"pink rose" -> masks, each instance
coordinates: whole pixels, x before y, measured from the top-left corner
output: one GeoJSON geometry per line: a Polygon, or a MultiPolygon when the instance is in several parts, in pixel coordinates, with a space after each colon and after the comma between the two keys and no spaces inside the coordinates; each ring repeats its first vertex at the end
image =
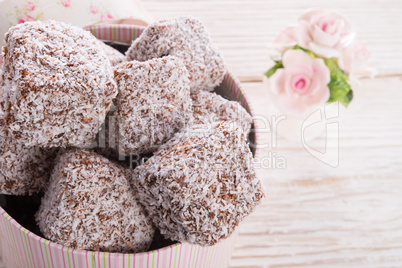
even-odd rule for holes
{"type": "Polygon", "coordinates": [[[26,6],[25,4],[25,9],[28,11],[34,11],[35,10],[35,6],[34,3],[29,1],[30,2],[27,2],[26,6]]]}
{"type": "Polygon", "coordinates": [[[32,16],[28,15],[24,15],[20,16],[20,17],[17,22],[17,24],[23,23],[29,21],[33,21],[35,20],[32,16]]]}
{"type": "Polygon", "coordinates": [[[98,12],[98,8],[96,6],[92,5],[91,4],[89,8],[91,13],[93,14],[97,14],[98,12]]]}
{"type": "Polygon", "coordinates": [[[68,8],[66,7],[70,7],[71,4],[71,0],[61,0],[61,4],[65,7],[68,8]]]}
{"type": "Polygon", "coordinates": [[[104,21],[115,18],[113,16],[113,15],[107,12],[106,13],[102,13],[101,16],[101,21],[104,21]]]}
{"type": "Polygon", "coordinates": [[[302,50],[288,50],[284,53],[282,62],[284,67],[279,69],[270,77],[271,89],[277,104],[281,108],[285,111],[293,114],[298,115],[308,112],[327,102],[330,96],[330,91],[327,84],[330,82],[330,71],[322,59],[318,58],[313,59],[302,50]]]}
{"type": "Polygon", "coordinates": [[[349,46],[353,43],[355,35],[351,30],[350,23],[342,16],[334,12],[327,11],[322,9],[314,9],[303,14],[299,19],[299,26],[297,30],[297,43],[302,47],[310,50],[321,56],[329,58],[334,57],[340,57],[340,50],[349,46]]]}
{"type": "Polygon", "coordinates": [[[283,51],[290,48],[294,47],[297,43],[296,33],[297,29],[298,28],[294,26],[290,26],[283,30],[279,35],[274,41],[274,47],[280,51],[283,51]]]}
{"type": "Polygon", "coordinates": [[[368,60],[371,54],[367,47],[363,42],[358,41],[351,47],[343,50],[341,56],[338,61],[339,67],[345,71],[353,76],[357,77],[366,76],[374,76],[375,72],[368,64],[368,60]]]}
{"type": "Polygon", "coordinates": [[[312,51],[321,56],[329,58],[334,57],[339,57],[342,49],[349,47],[353,42],[356,34],[352,32],[350,24],[345,18],[335,12],[331,12],[320,9],[316,9],[307,12],[300,17],[298,25],[289,27],[282,31],[273,43],[278,50],[283,51],[297,44],[304,48],[312,51]]]}

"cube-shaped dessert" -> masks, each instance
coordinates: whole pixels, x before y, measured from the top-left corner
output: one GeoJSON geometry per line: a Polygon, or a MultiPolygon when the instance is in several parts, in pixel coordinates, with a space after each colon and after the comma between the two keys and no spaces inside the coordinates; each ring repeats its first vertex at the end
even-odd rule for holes
{"type": "Polygon", "coordinates": [[[188,125],[192,122],[191,102],[188,74],[187,70],[180,59],[171,56],[167,57],[154,59],[144,62],[133,61],[124,63],[116,67],[115,72],[115,77],[119,91],[117,98],[117,111],[112,113],[111,116],[116,115],[117,129],[117,140],[116,144],[121,155],[125,155],[147,153],[155,151],[161,145],[171,138],[176,133],[188,125]]]}
{"type": "Polygon", "coordinates": [[[137,201],[137,194],[131,187],[128,179],[130,172],[111,162],[105,158],[92,152],[80,149],[71,149],[58,156],[56,166],[52,173],[48,190],[42,200],[41,206],[36,216],[41,232],[49,239],[63,245],[81,249],[85,249],[99,251],[136,253],[147,250],[152,241],[154,233],[154,228],[150,219],[144,209],[137,201]]]}
{"type": "Polygon", "coordinates": [[[135,169],[132,179],[133,185],[140,193],[140,200],[147,209],[154,223],[165,237],[173,240],[184,241],[204,246],[213,245],[231,234],[242,219],[248,215],[261,202],[264,197],[263,187],[254,170],[252,155],[246,141],[245,135],[239,126],[230,124],[226,122],[217,122],[211,125],[196,125],[192,128],[178,134],[164,145],[146,162],[135,169]]]}
{"type": "Polygon", "coordinates": [[[230,101],[217,94],[213,92],[199,91],[192,91],[191,94],[192,102],[192,108],[194,120],[196,124],[210,124],[216,121],[225,121],[231,123],[237,123],[248,137],[251,127],[253,121],[251,116],[239,103],[234,101],[230,101]]]}
{"type": "Polygon", "coordinates": [[[11,28],[6,35],[3,50],[4,63],[0,75],[0,87],[3,91],[0,107],[5,114],[5,120],[7,127],[19,142],[29,146],[55,147],[84,146],[90,143],[96,136],[112,103],[113,98],[117,95],[117,90],[113,75],[111,64],[98,40],[88,32],[81,28],[54,21],[35,21],[16,25],[11,28]]]}
{"type": "Polygon", "coordinates": [[[221,83],[226,72],[225,65],[222,57],[216,48],[212,43],[208,32],[201,22],[196,19],[187,17],[176,18],[158,21],[148,26],[141,35],[141,36],[134,41],[126,54],[128,60],[132,60],[145,61],[154,58],[158,58],[170,55],[181,59],[188,70],[189,74],[191,90],[203,90],[212,91],[215,87],[221,83]]]}
{"type": "Polygon", "coordinates": [[[51,148],[29,147],[19,143],[8,131],[5,125],[4,120],[0,119],[0,194],[15,195],[23,195],[46,191],[47,189],[50,176],[54,163],[54,159],[58,152],[58,148],[51,148]]]}

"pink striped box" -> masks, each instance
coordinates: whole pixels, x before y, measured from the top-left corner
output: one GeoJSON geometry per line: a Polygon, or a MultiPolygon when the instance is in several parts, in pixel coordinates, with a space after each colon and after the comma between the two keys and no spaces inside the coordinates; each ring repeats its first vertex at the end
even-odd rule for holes
{"type": "MultiPolygon", "coordinates": [[[[4,208],[0,207],[0,255],[5,266],[10,268],[19,267],[44,267],[101,268],[124,268],[133,267],[146,268],[181,267],[185,268],[196,267],[228,267],[234,245],[236,234],[212,247],[204,247],[183,243],[179,243],[155,250],[136,254],[124,254],[78,250],[57,244],[36,235],[22,226],[7,213],[4,208]]],[[[119,44],[129,44],[142,33],[144,28],[130,25],[99,25],[86,28],[98,38],[104,41],[119,44]]],[[[215,89],[217,93],[228,99],[237,101],[253,115],[252,109],[239,82],[229,71],[220,86],[215,89]]],[[[252,150],[255,155],[256,142],[256,130],[254,126],[249,137],[252,150]]]]}

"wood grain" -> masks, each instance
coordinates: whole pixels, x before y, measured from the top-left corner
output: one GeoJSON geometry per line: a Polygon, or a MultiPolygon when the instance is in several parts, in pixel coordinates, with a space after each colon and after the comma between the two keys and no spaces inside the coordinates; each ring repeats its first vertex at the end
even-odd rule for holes
{"type": "Polygon", "coordinates": [[[346,177],[329,177],[318,180],[313,179],[289,183],[266,183],[269,194],[268,200],[241,226],[232,261],[232,267],[395,267],[400,267],[402,260],[402,219],[400,209],[402,202],[400,195],[402,185],[399,177],[377,176],[346,177]]]}
{"type": "Polygon", "coordinates": [[[143,0],[144,5],[156,19],[178,16],[190,15],[199,18],[208,27],[214,42],[220,49],[225,58],[230,69],[240,78],[246,77],[250,80],[258,80],[271,64],[270,57],[276,53],[270,48],[273,40],[286,26],[296,23],[298,16],[305,10],[309,8],[321,7],[335,10],[348,17],[357,33],[360,40],[366,42],[372,53],[372,63],[378,70],[381,75],[402,74],[402,32],[399,28],[402,24],[402,2],[397,0],[387,0],[383,1],[371,0],[346,0],[332,1],[310,0],[299,1],[285,0],[236,0],[183,1],[161,0],[143,0]]]}
{"type": "MultiPolygon", "coordinates": [[[[374,174],[394,176],[396,174],[402,174],[402,107],[400,103],[400,96],[402,96],[402,81],[400,77],[367,79],[361,81],[361,85],[354,88],[355,97],[348,109],[339,105],[339,116],[332,121],[339,124],[339,133],[323,133],[317,139],[306,143],[317,150],[324,151],[326,143],[339,139],[339,149],[329,153],[339,154],[339,165],[335,168],[322,163],[305,150],[301,142],[291,142],[279,136],[275,137],[271,132],[260,133],[260,145],[268,144],[267,148],[259,150],[259,158],[269,157],[269,153],[276,153],[276,156],[285,158],[287,164],[286,169],[272,168],[268,170],[264,169],[260,171],[262,177],[267,178],[271,181],[296,180],[312,178],[324,178],[329,175],[333,177],[369,176],[374,174]],[[276,141],[276,146],[271,145],[276,141]]],[[[257,115],[269,121],[269,109],[270,105],[267,93],[268,88],[263,83],[242,83],[257,115]]],[[[282,127],[280,122],[278,128],[282,127]]]]}
{"type": "Polygon", "coordinates": [[[402,267],[402,195],[402,107],[402,30],[402,1],[348,1],[321,1],[317,0],[301,1],[252,0],[248,1],[195,1],[147,0],[143,3],[157,19],[185,15],[190,15],[200,18],[210,30],[213,40],[221,50],[229,67],[241,80],[258,118],[266,119],[267,127],[260,134],[260,144],[268,146],[259,150],[257,165],[258,176],[264,181],[268,195],[267,200],[242,224],[231,262],[231,267],[402,267]],[[305,9],[318,6],[335,10],[347,16],[354,26],[360,39],[367,44],[372,53],[371,62],[378,71],[377,79],[364,79],[359,86],[354,86],[355,98],[348,109],[339,107],[339,116],[332,121],[339,124],[339,132],[324,133],[318,138],[307,144],[320,151],[335,140],[339,140],[339,149],[328,148],[329,154],[339,154],[339,164],[335,167],[326,165],[306,151],[301,142],[292,142],[274,135],[269,127],[270,119],[270,104],[266,85],[261,82],[261,75],[270,65],[270,56],[274,54],[269,44],[282,29],[295,21],[305,9]],[[282,169],[273,163],[272,156],[286,161],[286,167],[282,169]]]}
{"type": "MultiPolygon", "coordinates": [[[[362,86],[355,88],[356,96],[348,110],[340,108],[339,119],[339,165],[334,168],[323,163],[309,154],[299,142],[292,142],[278,136],[276,147],[271,146],[260,150],[258,158],[268,158],[270,153],[275,152],[277,158],[281,157],[285,159],[287,165],[285,169],[260,165],[257,170],[258,176],[264,180],[268,195],[267,200],[241,225],[231,264],[234,267],[400,267],[402,263],[402,198],[400,194],[402,186],[402,116],[402,108],[396,96],[401,96],[402,80],[398,77],[362,81],[362,86]]],[[[267,87],[260,83],[243,83],[257,115],[267,116],[268,105],[266,93],[267,87]]],[[[261,134],[261,143],[273,144],[270,133],[261,134]]],[[[312,142],[319,149],[325,148],[322,137],[312,142]]],[[[327,139],[337,139],[333,135],[327,139]]]]}
{"type": "Polygon", "coordinates": [[[144,5],[156,19],[186,15],[191,15],[200,18],[210,31],[213,40],[223,54],[230,69],[241,79],[258,118],[270,121],[269,109],[271,105],[267,93],[267,86],[261,82],[262,74],[271,64],[270,58],[274,53],[269,44],[285,26],[296,22],[298,16],[307,8],[318,7],[333,9],[347,16],[357,31],[359,38],[367,44],[372,53],[371,61],[379,73],[376,79],[365,79],[360,86],[354,86],[355,97],[348,110],[340,107],[339,116],[331,121],[339,124],[339,132],[324,133],[318,138],[308,143],[314,149],[323,150],[326,144],[339,140],[339,149],[328,148],[330,154],[339,154],[339,164],[335,167],[328,166],[310,154],[300,142],[292,142],[274,135],[268,126],[260,134],[260,143],[267,146],[259,150],[257,161],[257,173],[266,186],[268,199],[239,226],[240,231],[231,262],[231,267],[402,267],[402,107],[401,103],[402,93],[402,2],[398,0],[344,0],[332,1],[310,0],[297,1],[285,0],[199,0],[195,1],[143,0],[144,5]],[[273,153],[276,160],[284,159],[287,165],[284,169],[272,164],[273,153]]]}

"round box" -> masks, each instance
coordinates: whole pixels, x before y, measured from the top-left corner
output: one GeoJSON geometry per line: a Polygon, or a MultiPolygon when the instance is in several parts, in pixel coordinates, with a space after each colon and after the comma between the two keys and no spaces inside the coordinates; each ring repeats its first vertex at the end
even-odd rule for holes
{"type": "MultiPolygon", "coordinates": [[[[236,232],[230,237],[211,247],[203,247],[186,243],[179,243],[148,252],[133,254],[124,254],[78,250],[54,243],[35,234],[22,226],[6,212],[13,204],[6,203],[4,196],[0,195],[0,219],[0,255],[4,266],[12,268],[17,267],[72,267],[76,268],[83,267],[88,268],[97,267],[121,268],[136,267],[144,268],[181,267],[185,268],[196,267],[228,267],[236,236],[236,232]]],[[[99,39],[112,44],[123,49],[142,33],[144,28],[130,25],[96,25],[86,28],[99,39]]],[[[253,114],[240,83],[229,71],[220,86],[216,87],[215,92],[228,99],[238,101],[249,113],[253,114]]],[[[256,146],[256,133],[254,125],[249,136],[250,147],[254,155],[256,146]]]]}

